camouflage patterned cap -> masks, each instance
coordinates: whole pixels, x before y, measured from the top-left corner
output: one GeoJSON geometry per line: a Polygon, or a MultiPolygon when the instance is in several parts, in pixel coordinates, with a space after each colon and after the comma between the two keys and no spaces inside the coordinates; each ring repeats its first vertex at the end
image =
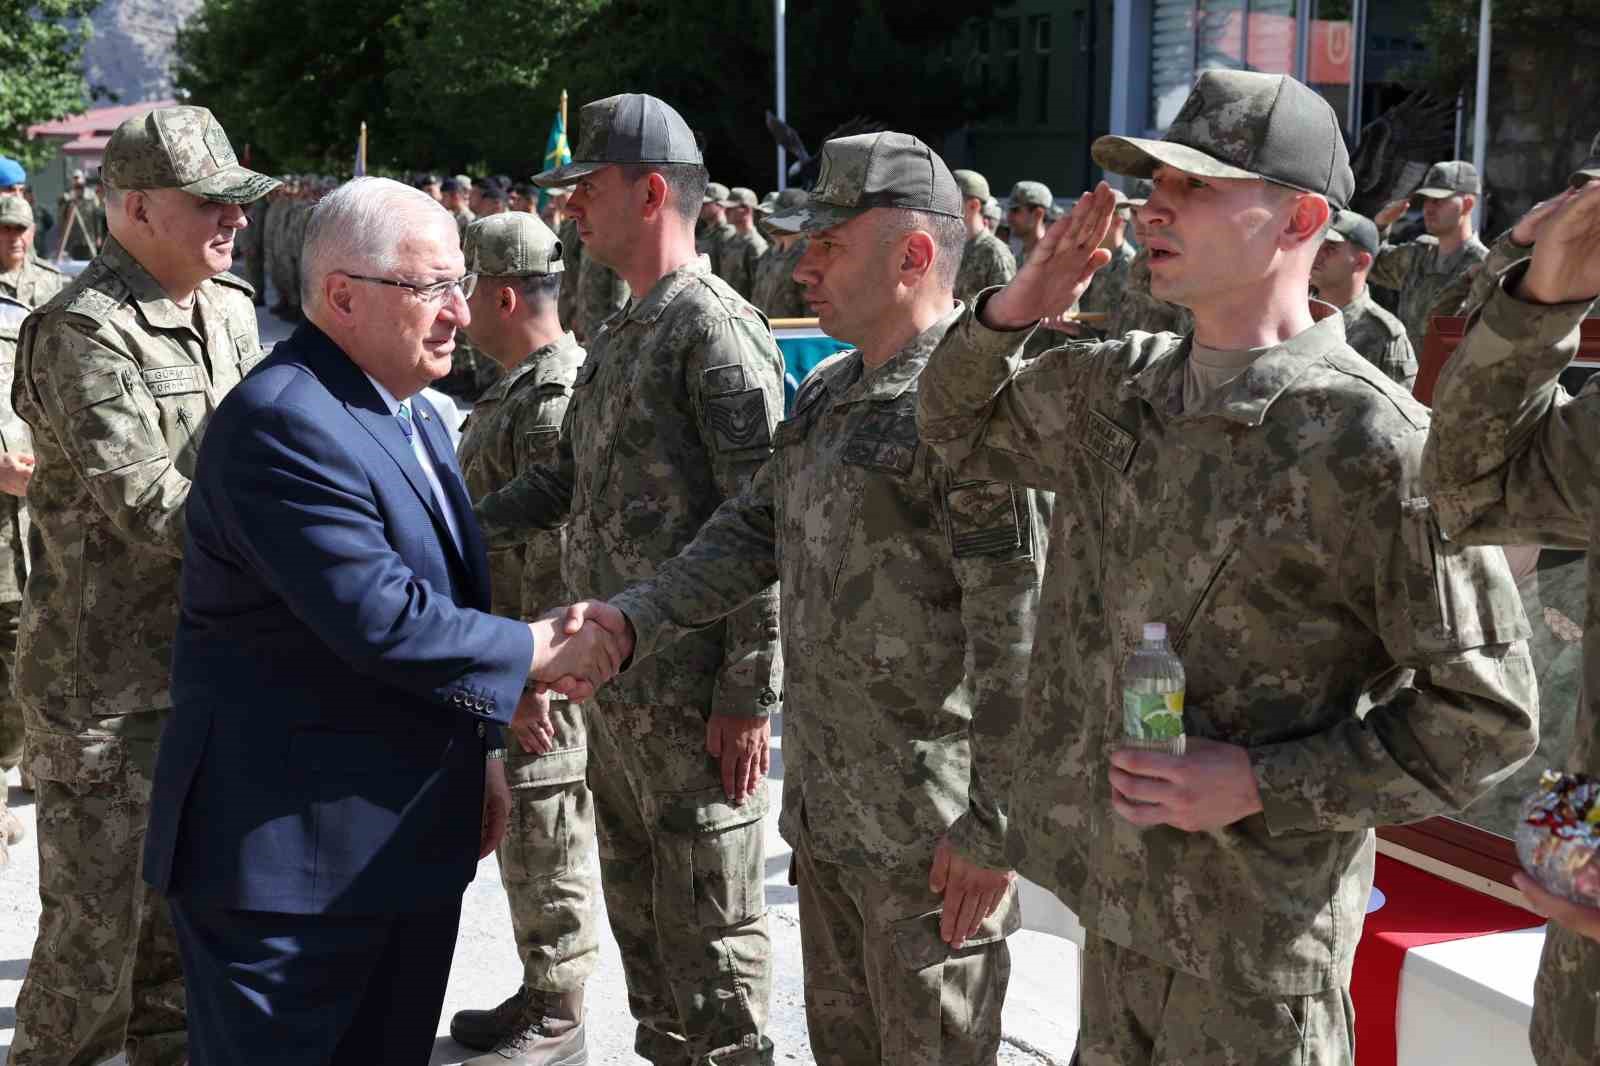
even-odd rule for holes
{"type": "Polygon", "coordinates": [[[155,109],[143,116],[128,119],[111,135],[104,152],[102,174],[105,184],[120,190],[175,188],[205,200],[231,204],[249,204],[262,197],[281,184],[275,179],[241,166],[222,127],[207,108],[183,105],[155,109]]]}
{"type": "Polygon", "coordinates": [[[963,198],[975,198],[985,201],[989,199],[991,194],[990,186],[986,178],[978,172],[968,169],[959,169],[951,171],[963,198]]]}
{"type": "Polygon", "coordinates": [[[999,201],[992,196],[986,199],[983,211],[984,217],[998,222],[1003,216],[999,201]]]}
{"type": "Polygon", "coordinates": [[[751,189],[743,187],[734,187],[729,192],[722,204],[726,207],[740,206],[753,208],[757,206],[758,202],[756,195],[751,189]]]}
{"type": "Polygon", "coordinates": [[[716,182],[709,182],[703,197],[703,204],[716,204],[720,206],[727,198],[730,191],[727,186],[716,182]]]}
{"type": "Polygon", "coordinates": [[[1475,167],[1469,162],[1456,160],[1434,164],[1430,167],[1418,188],[1410,196],[1413,205],[1420,206],[1420,199],[1446,199],[1461,194],[1481,195],[1481,180],[1475,167]]]}
{"type": "Polygon", "coordinates": [[[874,208],[900,208],[961,218],[963,197],[945,162],[917,137],[897,132],[882,132],[829,140],[821,148],[819,177],[803,205],[777,211],[767,220],[770,229],[779,233],[813,233],[844,223],[874,208]]]}
{"type": "Polygon", "coordinates": [[[1364,215],[1345,209],[1336,212],[1329,228],[1324,235],[1324,241],[1339,243],[1348,242],[1376,257],[1381,246],[1376,224],[1364,215]]]}
{"type": "Polygon", "coordinates": [[[1600,134],[1597,134],[1590,145],[1587,158],[1569,178],[1569,186],[1575,188],[1586,184],[1590,181],[1600,179],[1600,134]]]}
{"type": "Polygon", "coordinates": [[[1134,177],[1151,177],[1159,165],[1203,177],[1244,179],[1257,178],[1326,197],[1335,208],[1345,207],[1354,191],[1354,178],[1337,115],[1325,100],[1299,81],[1287,76],[1235,70],[1207,70],[1200,73],[1187,100],[1162,140],[1105,135],[1093,142],[1092,157],[1105,170],[1134,177]]]}
{"type": "Polygon", "coordinates": [[[1054,199],[1050,189],[1039,181],[1020,181],[1014,185],[1009,197],[1012,205],[1044,208],[1048,211],[1054,205],[1054,199]]]}
{"type": "Polygon", "coordinates": [[[581,134],[570,164],[546,170],[534,176],[534,183],[543,187],[570,183],[610,165],[640,163],[703,165],[703,159],[692,131],[678,112],[662,100],[647,94],[632,93],[617,95],[585,104],[578,117],[581,134]]]}
{"type": "Polygon", "coordinates": [[[525,212],[505,212],[474,221],[465,229],[463,247],[467,272],[494,277],[519,277],[548,275],[563,272],[562,245],[554,232],[536,215],[525,212]]]}
{"type": "Polygon", "coordinates": [[[35,222],[31,207],[21,195],[0,195],[0,226],[33,227],[35,222]]]}
{"type": "Polygon", "coordinates": [[[757,206],[757,211],[764,216],[768,216],[778,210],[797,207],[805,203],[808,195],[804,189],[790,188],[769,194],[770,199],[757,206]]]}

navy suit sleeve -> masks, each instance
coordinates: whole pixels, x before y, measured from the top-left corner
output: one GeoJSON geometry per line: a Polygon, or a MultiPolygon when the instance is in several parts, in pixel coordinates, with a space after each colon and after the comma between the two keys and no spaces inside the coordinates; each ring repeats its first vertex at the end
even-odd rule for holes
{"type": "Polygon", "coordinates": [[[508,724],[523,690],[533,656],[533,637],[526,624],[457,605],[446,593],[417,578],[393,546],[390,529],[366,473],[354,456],[312,415],[287,404],[254,410],[232,427],[221,458],[207,473],[220,481],[207,487],[216,493],[232,548],[316,635],[356,672],[438,702],[442,708],[508,724]]]}

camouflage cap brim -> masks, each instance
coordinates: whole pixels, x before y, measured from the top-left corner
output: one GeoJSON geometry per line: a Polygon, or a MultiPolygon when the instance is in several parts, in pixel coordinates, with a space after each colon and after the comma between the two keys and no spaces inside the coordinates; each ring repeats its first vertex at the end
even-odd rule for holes
{"type": "Polygon", "coordinates": [[[278,179],[256,172],[237,164],[222,169],[202,179],[180,187],[182,191],[205,200],[227,204],[242,205],[253,203],[271,192],[282,184],[278,179]]]}
{"type": "Polygon", "coordinates": [[[1569,178],[1569,187],[1575,188],[1580,187],[1592,181],[1600,180],[1600,159],[1591,159],[1585,161],[1584,165],[1572,173],[1569,178]]]}
{"type": "Polygon", "coordinates": [[[1459,190],[1429,187],[1414,190],[1409,199],[1414,203],[1423,199],[1443,200],[1459,195],[1470,195],[1459,190]]]}
{"type": "Polygon", "coordinates": [[[536,186],[546,189],[575,184],[579,180],[614,164],[601,161],[581,161],[546,170],[534,175],[531,180],[536,186]]]}
{"type": "Polygon", "coordinates": [[[871,209],[870,207],[847,207],[812,200],[801,206],[775,212],[764,221],[767,228],[779,234],[813,234],[847,222],[871,209]]]}
{"type": "Polygon", "coordinates": [[[1092,147],[1092,155],[1096,163],[1109,172],[1139,178],[1151,178],[1158,166],[1168,166],[1187,173],[1203,177],[1243,179],[1258,179],[1261,175],[1220,161],[1201,150],[1170,141],[1108,135],[1097,138],[1092,147]]]}
{"type": "Polygon", "coordinates": [[[1325,231],[1323,238],[1324,242],[1347,243],[1347,238],[1335,229],[1330,228],[1325,231]]]}

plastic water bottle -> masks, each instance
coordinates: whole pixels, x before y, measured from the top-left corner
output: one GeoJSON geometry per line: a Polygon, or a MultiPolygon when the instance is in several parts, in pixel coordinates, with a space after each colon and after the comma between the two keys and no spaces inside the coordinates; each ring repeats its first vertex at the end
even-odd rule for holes
{"type": "Polygon", "coordinates": [[[1143,643],[1129,655],[1123,666],[1124,746],[1181,755],[1185,750],[1183,715],[1185,675],[1182,663],[1169,647],[1165,623],[1146,623],[1143,628],[1143,643]]]}

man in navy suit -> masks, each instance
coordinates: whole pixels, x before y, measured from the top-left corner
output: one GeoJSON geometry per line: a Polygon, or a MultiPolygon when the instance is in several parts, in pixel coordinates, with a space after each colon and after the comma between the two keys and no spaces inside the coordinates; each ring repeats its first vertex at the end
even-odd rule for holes
{"type": "Polygon", "coordinates": [[[200,452],[186,514],[187,531],[172,679],[173,712],[160,749],[145,857],[145,878],[169,899],[189,986],[190,1054],[196,1066],[425,1063],[429,1058],[449,971],[464,888],[503,832],[509,799],[498,748],[501,731],[536,678],[582,699],[620,664],[616,637],[593,624],[569,635],[549,618],[529,624],[491,616],[485,550],[443,426],[419,390],[446,373],[474,279],[465,275],[453,218],[423,193],[384,178],[351,181],[321,202],[309,223],[303,255],[306,322],[217,409],[200,452]]]}

